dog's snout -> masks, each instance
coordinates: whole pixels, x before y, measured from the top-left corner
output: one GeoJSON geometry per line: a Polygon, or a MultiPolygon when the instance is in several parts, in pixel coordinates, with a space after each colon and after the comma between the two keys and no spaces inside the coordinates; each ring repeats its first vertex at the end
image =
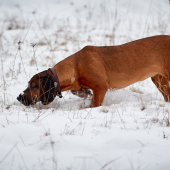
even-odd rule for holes
{"type": "Polygon", "coordinates": [[[29,100],[25,97],[25,94],[22,95],[21,93],[17,98],[17,100],[26,106],[29,106],[30,104],[29,100]]]}

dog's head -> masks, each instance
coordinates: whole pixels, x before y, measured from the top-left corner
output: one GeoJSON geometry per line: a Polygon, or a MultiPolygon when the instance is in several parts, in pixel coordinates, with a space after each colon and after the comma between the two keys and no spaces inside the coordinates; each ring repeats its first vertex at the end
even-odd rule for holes
{"type": "Polygon", "coordinates": [[[49,70],[47,70],[33,76],[30,81],[29,80],[28,87],[24,90],[24,94],[20,94],[17,98],[17,100],[21,102],[23,104],[27,106],[36,104],[37,102],[41,101],[42,103],[42,104],[46,105],[53,101],[57,94],[60,97],[62,97],[61,94],[58,89],[58,85],[55,80],[53,76],[51,74],[49,70]]]}

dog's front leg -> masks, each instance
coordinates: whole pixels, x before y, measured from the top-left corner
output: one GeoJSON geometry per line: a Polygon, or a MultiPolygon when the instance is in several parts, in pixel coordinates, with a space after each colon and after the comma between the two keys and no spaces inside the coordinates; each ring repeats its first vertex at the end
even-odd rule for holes
{"type": "Polygon", "coordinates": [[[104,98],[107,91],[107,88],[96,88],[98,89],[94,89],[93,92],[92,102],[90,107],[96,107],[101,106],[102,103],[104,98]]]}

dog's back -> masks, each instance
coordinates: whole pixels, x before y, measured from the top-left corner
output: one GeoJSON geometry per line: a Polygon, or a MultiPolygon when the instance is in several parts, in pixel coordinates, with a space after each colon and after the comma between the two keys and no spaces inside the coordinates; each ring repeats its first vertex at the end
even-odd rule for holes
{"type": "Polygon", "coordinates": [[[108,79],[108,83],[111,88],[122,88],[127,86],[138,81],[141,81],[149,77],[151,77],[157,74],[160,74],[167,77],[165,70],[170,69],[169,65],[170,61],[170,36],[164,35],[160,36],[156,36],[142,39],[138,40],[132,42],[117,46],[106,46],[100,47],[88,46],[81,50],[82,54],[80,61],[81,62],[82,60],[88,69],[88,66],[91,71],[94,67],[98,67],[95,69],[103,69],[97,64],[95,64],[96,60],[102,63],[106,72],[108,79]]]}

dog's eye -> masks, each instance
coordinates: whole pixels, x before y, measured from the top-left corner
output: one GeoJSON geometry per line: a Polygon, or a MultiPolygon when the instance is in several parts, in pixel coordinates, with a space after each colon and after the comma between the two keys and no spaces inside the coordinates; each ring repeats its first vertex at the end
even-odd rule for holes
{"type": "Polygon", "coordinates": [[[38,87],[37,85],[34,86],[30,85],[29,88],[31,90],[38,87]]]}
{"type": "Polygon", "coordinates": [[[31,86],[29,87],[31,90],[35,88],[35,86],[31,86]]]}

